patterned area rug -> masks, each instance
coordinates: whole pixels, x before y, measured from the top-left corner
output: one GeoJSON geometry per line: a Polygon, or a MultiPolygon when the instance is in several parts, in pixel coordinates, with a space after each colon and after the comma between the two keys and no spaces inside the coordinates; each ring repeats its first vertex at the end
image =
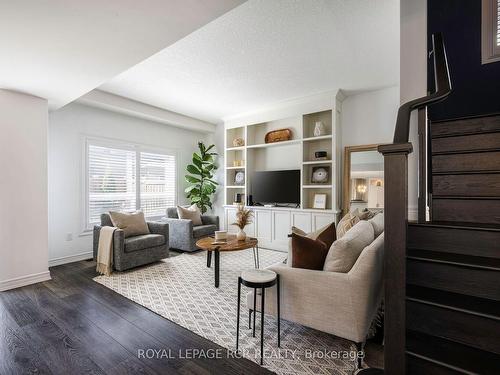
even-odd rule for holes
{"type": "MultiPolygon", "coordinates": [[[[206,338],[230,350],[235,350],[236,320],[237,279],[242,270],[254,267],[252,249],[244,251],[225,253],[220,255],[220,288],[214,288],[214,268],[206,268],[206,252],[186,253],[166,259],[162,262],[127,272],[113,274],[109,277],[103,276],[95,277],[95,281],[201,336],[206,338]]],[[[272,316],[266,316],[264,334],[264,366],[279,375],[298,374],[352,374],[355,368],[355,346],[350,342],[331,335],[283,320],[281,326],[281,348],[277,349],[276,336],[277,332],[276,319],[272,316]]],[[[246,307],[246,293],[250,290],[242,286],[240,329],[240,343],[243,356],[260,364],[260,316],[257,314],[256,338],[252,337],[251,332],[248,328],[248,311],[246,307]]],[[[286,253],[259,249],[261,269],[285,259],[286,253]]]]}

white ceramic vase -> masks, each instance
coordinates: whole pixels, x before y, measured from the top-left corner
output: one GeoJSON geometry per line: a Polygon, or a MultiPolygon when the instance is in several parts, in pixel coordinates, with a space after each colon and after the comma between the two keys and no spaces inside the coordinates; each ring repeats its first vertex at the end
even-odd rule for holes
{"type": "Polygon", "coordinates": [[[324,125],[321,121],[317,121],[316,123],[315,121],[315,126],[313,134],[317,137],[317,136],[321,136],[325,134],[325,129],[324,125]]]}
{"type": "Polygon", "coordinates": [[[244,229],[239,229],[239,231],[237,233],[236,237],[238,241],[244,241],[246,238],[246,233],[242,230],[244,229]]]}

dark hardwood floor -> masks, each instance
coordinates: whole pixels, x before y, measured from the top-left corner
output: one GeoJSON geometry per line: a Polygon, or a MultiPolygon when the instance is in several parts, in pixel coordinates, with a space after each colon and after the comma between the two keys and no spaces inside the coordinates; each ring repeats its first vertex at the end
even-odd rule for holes
{"type": "Polygon", "coordinates": [[[0,374],[202,374],[265,374],[270,372],[247,359],[227,357],[225,349],[205,339],[92,281],[95,275],[95,263],[83,261],[51,268],[52,281],[0,293],[0,374]],[[191,359],[179,358],[179,353],[190,354],[185,349],[200,349],[213,354],[209,349],[217,349],[223,354],[217,359],[201,358],[191,359]],[[153,349],[159,352],[158,358],[139,358],[138,352],[143,349],[153,349]],[[172,358],[164,358],[170,353],[172,358]]]}
{"type": "MultiPolygon", "coordinates": [[[[17,289],[0,293],[0,375],[21,374],[265,374],[272,373],[247,359],[231,357],[225,349],[166,319],[91,280],[95,275],[95,263],[91,261],[83,261],[50,268],[53,280],[17,289]],[[199,349],[212,354],[216,349],[221,353],[220,358],[179,358],[179,354],[191,349],[199,349]],[[154,358],[139,358],[140,350],[155,349],[159,354],[154,358]],[[165,358],[170,353],[172,358],[165,358]]],[[[381,356],[372,354],[375,359],[381,356]]]]}

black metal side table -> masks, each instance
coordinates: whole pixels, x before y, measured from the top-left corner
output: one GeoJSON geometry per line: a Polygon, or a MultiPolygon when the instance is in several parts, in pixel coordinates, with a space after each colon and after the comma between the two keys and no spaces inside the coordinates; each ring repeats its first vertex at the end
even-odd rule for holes
{"type": "Polygon", "coordinates": [[[265,289],[277,285],[277,315],[278,347],[280,347],[280,276],[276,272],[269,270],[264,270],[256,269],[243,271],[241,275],[238,279],[238,290],[237,313],[237,324],[236,351],[238,351],[239,339],[240,313],[241,284],[253,289],[253,315],[253,337],[255,337],[255,325],[256,307],[257,289],[261,289],[261,359],[260,364],[263,364],[264,323],[265,301],[265,289]]]}

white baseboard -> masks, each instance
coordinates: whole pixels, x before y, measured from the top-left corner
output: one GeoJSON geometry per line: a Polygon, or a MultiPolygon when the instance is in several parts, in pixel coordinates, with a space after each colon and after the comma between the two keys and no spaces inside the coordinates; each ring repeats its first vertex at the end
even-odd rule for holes
{"type": "Polygon", "coordinates": [[[60,265],[89,259],[93,258],[93,253],[91,250],[90,252],[86,252],[67,256],[55,258],[49,260],[49,267],[57,266],[60,265]]]}
{"type": "Polygon", "coordinates": [[[39,273],[23,276],[7,280],[0,281],[0,292],[1,292],[33,284],[45,281],[51,280],[51,276],[49,271],[45,271],[39,273]]]}

